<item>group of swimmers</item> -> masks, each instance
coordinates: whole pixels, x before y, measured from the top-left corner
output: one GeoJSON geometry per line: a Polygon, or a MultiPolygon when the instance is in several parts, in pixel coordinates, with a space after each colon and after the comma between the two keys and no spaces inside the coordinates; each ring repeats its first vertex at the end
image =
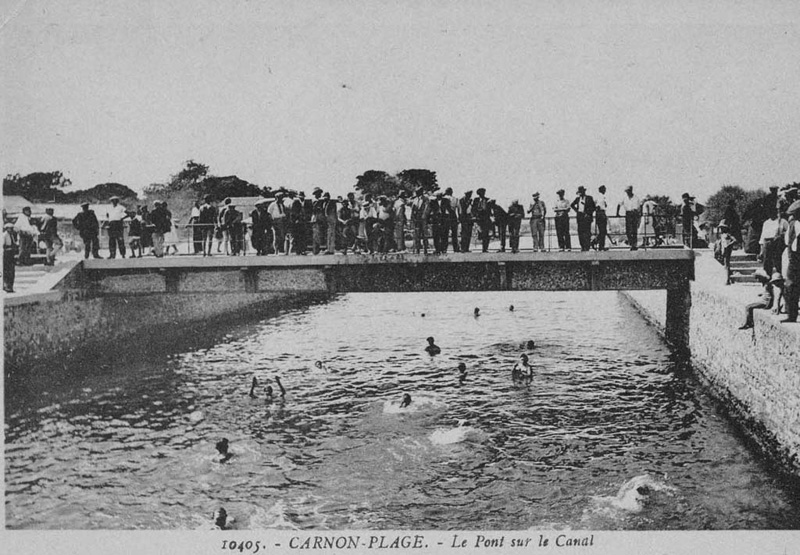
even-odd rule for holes
{"type": "MultiPolygon", "coordinates": [[[[530,364],[528,354],[522,353],[512,369],[512,379],[515,384],[522,384],[529,385],[533,378],[533,366],[530,364]]],[[[216,529],[228,529],[234,519],[228,517],[225,509],[221,507],[212,515],[216,529]]],[[[223,438],[216,443],[216,449],[221,457],[217,462],[226,463],[235,455],[229,449],[229,442],[228,438],[223,438]]],[[[435,338],[431,336],[427,338],[428,345],[424,349],[430,356],[441,355],[441,348],[435,344],[435,338]]],[[[461,362],[457,365],[459,385],[463,385],[467,378],[467,368],[465,362],[461,362]]],[[[413,401],[410,393],[404,393],[399,406],[402,409],[409,407],[413,401]]],[[[257,398],[256,389],[259,383],[255,375],[252,379],[249,394],[251,398],[257,398]]],[[[280,392],[279,398],[285,399],[286,391],[278,376],[274,376],[280,392]]],[[[271,402],[275,394],[271,385],[267,385],[265,392],[267,402],[271,402]]],[[[528,340],[523,346],[531,351],[535,346],[534,340],[528,340]]],[[[317,369],[325,369],[324,363],[318,360],[314,364],[317,369]]],[[[473,314],[476,318],[480,316],[480,309],[476,307],[473,314]]],[[[509,311],[514,311],[514,305],[509,305],[509,311]]]]}

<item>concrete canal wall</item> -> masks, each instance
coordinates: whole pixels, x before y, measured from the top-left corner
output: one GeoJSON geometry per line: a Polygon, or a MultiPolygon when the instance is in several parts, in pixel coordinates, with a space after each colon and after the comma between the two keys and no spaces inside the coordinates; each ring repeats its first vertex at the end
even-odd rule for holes
{"type": "MultiPolygon", "coordinates": [[[[728,411],[760,449],[783,468],[800,478],[800,324],[780,324],[780,318],[765,310],[755,311],[755,328],[748,330],[737,329],[744,321],[744,305],[756,300],[759,288],[751,286],[724,286],[724,275],[699,257],[696,266],[697,280],[691,284],[691,303],[689,333],[689,348],[694,369],[728,411]]],[[[665,291],[629,291],[622,294],[634,303],[643,315],[663,332],[665,322],[666,296],[665,291]]]]}
{"type": "MultiPolygon", "coordinates": [[[[321,289],[312,287],[302,291],[290,287],[268,292],[250,293],[244,291],[244,285],[228,276],[229,282],[224,292],[204,293],[200,291],[185,293],[166,292],[169,285],[164,279],[145,276],[128,277],[124,285],[140,294],[118,295],[99,294],[83,287],[84,276],[80,267],[76,267],[55,289],[47,292],[4,299],[4,361],[7,374],[32,365],[40,361],[65,358],[96,349],[108,350],[124,346],[136,338],[138,342],[149,334],[159,334],[169,329],[171,333],[193,324],[263,316],[310,303],[328,297],[323,284],[321,289]],[[162,289],[153,286],[160,281],[162,289]],[[132,283],[137,278],[141,283],[132,283]]],[[[209,274],[205,278],[212,281],[220,278],[209,274]]]]}

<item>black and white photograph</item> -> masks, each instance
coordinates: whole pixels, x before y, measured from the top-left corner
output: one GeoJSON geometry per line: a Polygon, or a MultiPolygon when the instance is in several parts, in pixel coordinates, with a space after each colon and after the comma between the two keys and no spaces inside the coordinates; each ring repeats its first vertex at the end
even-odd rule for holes
{"type": "Polygon", "coordinates": [[[3,177],[3,531],[8,553],[430,553],[456,555],[523,553],[800,553],[800,4],[792,1],[318,0],[2,0],[0,4],[0,172],[3,177]]]}

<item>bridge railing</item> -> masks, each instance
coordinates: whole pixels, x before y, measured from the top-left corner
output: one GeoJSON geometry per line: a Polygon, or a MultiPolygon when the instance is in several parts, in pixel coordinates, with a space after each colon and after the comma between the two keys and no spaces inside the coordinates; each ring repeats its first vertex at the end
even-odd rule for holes
{"type": "MultiPolygon", "coordinates": [[[[203,254],[202,241],[204,229],[210,231],[212,254],[229,254],[232,250],[232,242],[238,242],[238,255],[256,255],[256,250],[252,242],[252,225],[243,221],[239,233],[224,232],[216,224],[197,224],[175,225],[171,233],[165,234],[164,247],[168,253],[183,254],[203,254]]],[[[664,216],[654,215],[642,215],[636,234],[636,248],[684,247],[679,226],[677,233],[668,233],[677,227],[664,216]]],[[[605,249],[630,249],[626,228],[625,216],[608,216],[605,249]]],[[[555,217],[546,217],[545,221],[544,238],[544,251],[560,251],[555,217]]],[[[521,223],[519,233],[519,251],[533,251],[533,243],[530,221],[527,217],[521,223]]],[[[337,249],[341,249],[347,242],[348,252],[352,251],[358,230],[354,228],[346,235],[337,227],[337,249]]],[[[573,251],[581,249],[576,218],[569,217],[569,232],[570,246],[573,251]]],[[[306,241],[306,252],[311,252],[313,235],[310,223],[304,223],[299,234],[295,234],[295,240],[306,241]]],[[[489,231],[489,252],[501,249],[501,232],[497,225],[492,225],[489,231]]],[[[470,238],[470,250],[479,253],[482,249],[481,227],[475,223],[470,238]]],[[[410,221],[404,230],[405,246],[407,251],[414,251],[416,230],[410,221]]],[[[590,227],[590,249],[598,249],[599,231],[597,222],[594,218],[590,227]]],[[[428,252],[434,252],[434,226],[427,224],[426,235],[429,245],[428,252]]],[[[361,246],[379,251],[379,242],[374,233],[361,246]]],[[[511,251],[511,229],[505,228],[505,250],[511,251]]],[[[101,248],[106,249],[108,245],[107,229],[101,228],[101,248]]],[[[448,253],[453,251],[453,236],[448,233],[447,240],[448,253]]],[[[393,242],[394,230],[388,230],[383,236],[393,242]]],[[[126,221],[124,244],[129,245],[128,225],[126,221]]],[[[144,253],[148,254],[150,249],[146,240],[143,240],[144,253]]],[[[277,252],[272,233],[272,244],[268,252],[277,252]]],[[[685,246],[691,248],[695,246],[690,239],[685,246]]],[[[396,246],[389,244],[384,247],[387,251],[396,246]]],[[[461,244],[460,225],[458,243],[461,244]]],[[[323,236],[322,241],[324,249],[325,240],[323,236]]]]}

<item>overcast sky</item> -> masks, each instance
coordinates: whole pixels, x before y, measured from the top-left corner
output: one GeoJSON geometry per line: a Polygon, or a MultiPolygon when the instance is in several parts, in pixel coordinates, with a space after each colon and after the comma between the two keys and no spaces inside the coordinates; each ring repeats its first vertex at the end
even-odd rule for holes
{"type": "Polygon", "coordinates": [[[214,175],[235,174],[256,184],[307,189],[317,185],[340,194],[350,189],[363,171],[426,168],[437,172],[440,185],[460,191],[485,186],[492,197],[528,201],[534,189],[552,200],[555,189],[606,184],[615,196],[628,183],[642,193],[668,194],[677,200],[685,190],[703,199],[726,182],[752,188],[800,180],[800,1],[502,1],[246,1],[171,0],[167,1],[1,0],[3,27],[0,33],[0,174],[60,170],[81,189],[112,180],[139,189],[177,173],[188,158],[207,164],[214,175]]]}

